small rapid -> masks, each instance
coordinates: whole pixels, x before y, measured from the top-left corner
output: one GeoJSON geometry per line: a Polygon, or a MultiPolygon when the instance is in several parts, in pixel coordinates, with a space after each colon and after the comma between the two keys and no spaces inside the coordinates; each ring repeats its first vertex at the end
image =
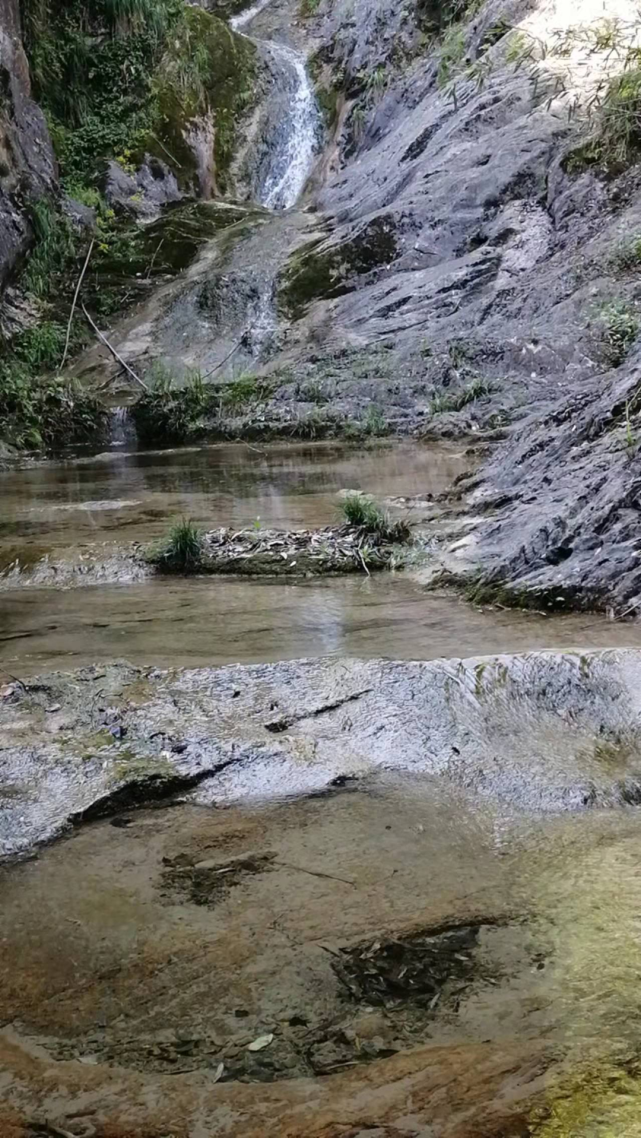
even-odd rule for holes
{"type": "MultiPolygon", "coordinates": [[[[264,51],[280,86],[287,95],[287,110],[275,133],[275,141],[257,198],[266,208],[277,211],[289,209],[298,201],[312,168],[321,133],[321,123],[319,110],[306,68],[305,57],[291,47],[273,40],[262,40],[251,36],[264,51]]],[[[268,4],[269,0],[262,1],[236,16],[230,22],[233,30],[242,34],[248,34],[243,31],[268,4]]]]}

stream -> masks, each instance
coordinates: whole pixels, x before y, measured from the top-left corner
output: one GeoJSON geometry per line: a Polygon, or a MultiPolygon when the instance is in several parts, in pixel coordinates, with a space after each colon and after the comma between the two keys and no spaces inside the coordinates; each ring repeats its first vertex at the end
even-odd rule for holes
{"type": "MultiPolygon", "coordinates": [[[[0,786],[0,940],[0,1068],[6,1108],[0,1103],[0,1133],[112,1138],[259,1138],[639,1138],[641,1109],[641,924],[641,655],[641,626],[591,614],[547,615],[473,606],[451,591],[428,592],[417,567],[395,572],[297,580],[151,576],[88,584],[64,572],[65,560],[163,539],[181,516],[204,528],[317,528],[336,522],[339,492],[360,489],[418,526],[439,522],[439,499],[477,460],[461,445],[419,442],[218,444],[157,450],[136,447],[121,416],[110,449],[0,471],[0,786]],[[45,585],[30,580],[30,568],[48,558],[56,568],[45,585]]],[[[261,170],[260,203],[276,213],[294,208],[312,171],[321,124],[303,55],[285,42],[255,38],[286,96],[288,111],[274,126],[275,144],[261,170]]],[[[251,342],[257,359],[271,331],[269,281],[254,306],[251,342]]],[[[269,0],[233,18],[233,29],[247,35],[269,0]]]]}
{"type": "MultiPolygon", "coordinates": [[[[261,662],[309,656],[357,656],[424,659],[549,648],[632,646],[640,644],[637,624],[615,624],[596,614],[553,616],[473,608],[454,594],[426,592],[411,572],[301,581],[167,578],[69,589],[61,579],[58,588],[0,587],[0,667],[19,675],[125,657],[135,663],[171,666],[261,662]]],[[[201,526],[297,528],[328,525],[337,519],[337,493],[344,488],[365,490],[381,500],[421,496],[429,506],[470,463],[456,447],[404,443],[359,449],[334,443],[262,445],[258,448],[239,443],[161,451],[116,448],[92,457],[81,457],[1,474],[4,512],[0,528],[0,564],[7,566],[17,557],[24,566],[47,554],[58,558],[67,551],[89,551],[103,543],[139,541],[147,545],[164,537],[177,517],[188,516],[201,526]]]]}

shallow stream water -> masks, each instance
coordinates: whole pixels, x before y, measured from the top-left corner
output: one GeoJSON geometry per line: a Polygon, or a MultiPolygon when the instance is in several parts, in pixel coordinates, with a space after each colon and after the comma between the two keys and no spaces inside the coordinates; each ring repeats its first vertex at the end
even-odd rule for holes
{"type": "MultiPolygon", "coordinates": [[[[454,594],[430,594],[407,572],[294,582],[224,578],[154,579],[139,583],[71,588],[13,588],[0,591],[0,667],[17,674],[125,657],[136,664],[189,665],[260,662],[320,655],[386,656],[407,659],[424,659],[548,648],[641,646],[641,628],[636,624],[615,624],[598,615],[546,616],[472,607],[454,594]]],[[[187,515],[203,526],[296,528],[326,525],[337,519],[337,493],[344,488],[364,489],[381,499],[424,497],[426,509],[473,460],[460,448],[409,443],[362,448],[322,443],[302,445],[260,445],[230,444],[165,451],[112,450],[92,457],[82,457],[0,474],[3,508],[0,526],[0,566],[17,558],[25,565],[47,553],[90,548],[99,542],[152,542],[164,536],[175,519],[187,515]]]]}

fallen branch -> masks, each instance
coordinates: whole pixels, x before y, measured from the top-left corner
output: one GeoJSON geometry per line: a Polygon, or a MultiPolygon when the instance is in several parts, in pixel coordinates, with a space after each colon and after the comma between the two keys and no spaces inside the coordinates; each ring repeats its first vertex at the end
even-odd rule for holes
{"type": "Polygon", "coordinates": [[[82,309],[85,316],[90,325],[98,337],[125,371],[142,387],[144,391],[148,392],[148,387],[119,354],[113,346],[109,342],[105,335],[100,331],[87,310],[83,303],[82,309]]]}
{"type": "Polygon", "coordinates": [[[218,371],[232,356],[241,344],[244,337],[249,329],[245,329],[241,336],[228,353],[214,368],[202,376],[203,380],[207,379],[218,371]]]}
{"type": "Polygon", "coordinates": [[[73,320],[81,287],[88,267],[95,243],[95,238],[92,238],[82,270],[78,280],[73,299],[66,335],[65,347],[60,367],[61,372],[64,367],[68,354],[73,320]]]}

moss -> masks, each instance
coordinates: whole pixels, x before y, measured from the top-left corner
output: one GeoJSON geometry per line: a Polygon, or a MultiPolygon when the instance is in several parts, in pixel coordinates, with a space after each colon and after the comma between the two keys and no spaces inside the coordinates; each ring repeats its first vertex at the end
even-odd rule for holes
{"type": "Polygon", "coordinates": [[[176,0],[66,0],[55,4],[46,0],[26,0],[27,43],[36,95],[47,115],[51,134],[64,177],[89,185],[98,183],[106,159],[113,158],[133,169],[147,152],[170,164],[183,186],[193,186],[199,162],[189,142],[190,128],[197,120],[210,122],[215,160],[214,182],[221,191],[226,190],[238,123],[254,97],[256,50],[252,42],[232,32],[225,22],[205,10],[176,0]],[[112,21],[110,14],[124,6],[132,9],[129,17],[112,21]]]}
{"type": "Polygon", "coordinates": [[[200,7],[187,7],[159,66],[153,84],[154,113],[151,128],[143,141],[143,148],[173,166],[179,180],[184,185],[193,185],[198,163],[189,139],[189,127],[206,120],[211,114],[214,160],[212,191],[223,193],[230,189],[229,170],[237,138],[238,123],[255,100],[256,48],[250,40],[236,34],[222,21],[200,7]]]}
{"type": "Polygon", "coordinates": [[[592,1138],[641,1138],[641,1083],[638,1075],[604,1065],[598,1071],[579,1074],[558,1084],[548,1105],[536,1111],[531,1121],[529,1132],[533,1138],[577,1138],[584,1135],[592,1138]]]}
{"type": "Polygon", "coordinates": [[[311,242],[294,252],[281,276],[277,296],[278,307],[283,315],[296,319],[302,315],[312,300],[339,296],[353,290],[355,278],[387,265],[397,256],[398,247],[394,224],[391,218],[382,216],[368,223],[360,233],[350,241],[326,249],[322,249],[322,241],[311,242]]]}
{"type": "Polygon", "coordinates": [[[338,118],[338,112],[339,104],[344,94],[340,83],[331,83],[327,85],[319,82],[315,84],[315,93],[320,110],[328,130],[330,130],[336,125],[338,118]]]}

